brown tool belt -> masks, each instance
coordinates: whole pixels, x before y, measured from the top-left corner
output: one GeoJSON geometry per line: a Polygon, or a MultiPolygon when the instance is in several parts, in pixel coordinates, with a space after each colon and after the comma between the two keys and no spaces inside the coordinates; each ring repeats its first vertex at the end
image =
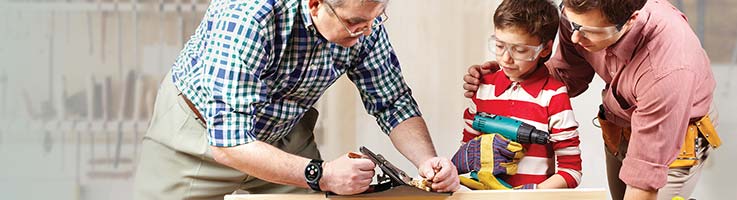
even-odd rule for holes
{"type": "Polygon", "coordinates": [[[180,92],[179,95],[185,102],[191,111],[196,115],[197,119],[198,120],[204,125],[206,125],[206,123],[204,119],[197,108],[194,105],[187,97],[180,92]]]}
{"type": "MultiPolygon", "coordinates": [[[[674,162],[670,164],[670,168],[685,167],[689,167],[698,163],[698,159],[696,155],[696,139],[701,136],[706,139],[706,140],[712,148],[716,148],[721,145],[721,141],[708,115],[691,121],[689,124],[681,149],[677,158],[674,162]]],[[[608,121],[603,116],[601,111],[598,118],[601,127],[606,148],[610,152],[615,155],[619,154],[618,148],[621,142],[628,142],[631,134],[631,127],[626,128],[618,126],[608,121]]]]}

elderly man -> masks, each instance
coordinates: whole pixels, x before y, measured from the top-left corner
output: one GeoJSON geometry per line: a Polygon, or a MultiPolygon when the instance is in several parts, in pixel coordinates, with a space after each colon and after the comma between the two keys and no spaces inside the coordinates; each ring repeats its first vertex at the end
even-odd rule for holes
{"type": "Polygon", "coordinates": [[[143,143],[139,166],[136,173],[135,199],[217,199],[236,190],[244,190],[250,193],[284,193],[307,192],[306,187],[318,191],[329,191],[341,194],[355,194],[367,190],[374,174],[374,164],[366,158],[350,158],[346,155],[327,162],[321,161],[312,131],[318,113],[312,107],[324,91],[343,74],[347,74],[359,90],[365,107],[400,152],[418,167],[419,174],[431,182],[432,189],[439,191],[454,191],[460,186],[455,167],[448,159],[437,156],[418,107],[402,77],[400,67],[382,23],[388,19],[384,12],[388,0],[213,0],[195,33],[187,43],[160,87],[151,124],[143,143]]]}

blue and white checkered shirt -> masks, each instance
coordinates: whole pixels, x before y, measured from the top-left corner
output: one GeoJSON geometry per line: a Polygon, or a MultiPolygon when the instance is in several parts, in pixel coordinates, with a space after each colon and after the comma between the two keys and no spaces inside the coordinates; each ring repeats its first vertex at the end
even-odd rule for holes
{"type": "Polygon", "coordinates": [[[230,147],[258,140],[271,143],[285,136],[319,98],[342,74],[346,73],[359,90],[365,107],[369,113],[376,117],[377,123],[387,135],[392,128],[408,118],[420,115],[418,107],[402,77],[399,63],[383,26],[375,29],[371,35],[361,38],[358,44],[348,49],[329,42],[320,35],[312,23],[306,0],[212,0],[203,20],[178,57],[172,68],[172,79],[179,90],[193,102],[205,119],[209,136],[209,144],[213,146],[230,147]]]}

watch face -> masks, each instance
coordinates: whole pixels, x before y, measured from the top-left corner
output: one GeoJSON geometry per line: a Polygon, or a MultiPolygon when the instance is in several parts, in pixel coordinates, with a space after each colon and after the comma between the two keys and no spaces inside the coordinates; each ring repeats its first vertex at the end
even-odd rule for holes
{"type": "Polygon", "coordinates": [[[314,163],[311,163],[307,166],[306,171],[306,178],[310,181],[315,181],[319,176],[321,172],[320,172],[318,164],[314,163]]]}

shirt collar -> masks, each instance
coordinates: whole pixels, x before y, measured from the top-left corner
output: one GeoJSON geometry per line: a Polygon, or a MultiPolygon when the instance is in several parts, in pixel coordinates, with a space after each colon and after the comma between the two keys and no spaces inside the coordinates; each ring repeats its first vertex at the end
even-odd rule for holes
{"type": "Polygon", "coordinates": [[[323,42],[327,41],[317,30],[313,23],[311,15],[310,16],[309,0],[302,0],[300,2],[301,6],[300,4],[299,12],[300,12],[302,17],[302,21],[305,27],[308,31],[309,32],[316,35],[320,40],[319,41],[323,42]]]}
{"type": "Polygon", "coordinates": [[[316,30],[315,29],[310,13],[309,2],[309,0],[301,0],[300,2],[301,6],[299,13],[300,11],[303,20],[302,20],[306,28],[312,31],[312,30],[316,30]]]}
{"type": "MultiPolygon", "coordinates": [[[[539,64],[531,76],[518,84],[529,94],[534,98],[536,98],[547,82],[548,73],[547,69],[544,64],[539,64]]],[[[491,76],[489,82],[495,85],[495,96],[499,96],[511,86],[513,82],[502,72],[498,71],[494,76],[491,76]]]]}

